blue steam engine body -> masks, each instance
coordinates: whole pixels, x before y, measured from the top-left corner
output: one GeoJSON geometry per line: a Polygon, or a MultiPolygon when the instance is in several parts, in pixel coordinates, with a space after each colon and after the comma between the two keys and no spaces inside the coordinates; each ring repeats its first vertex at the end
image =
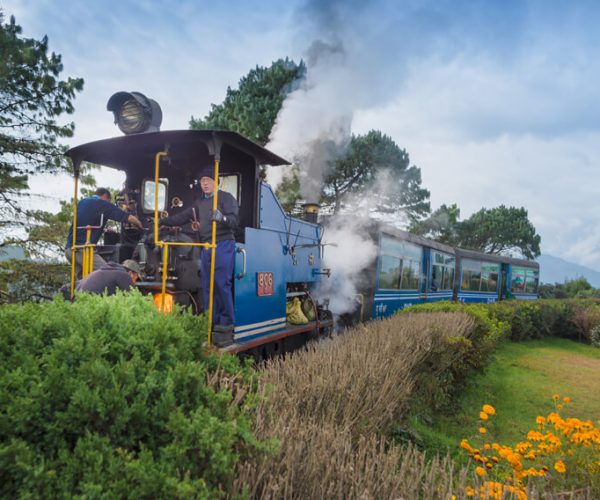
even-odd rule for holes
{"type": "MultiPolygon", "coordinates": [[[[95,251],[105,259],[119,262],[132,258],[139,261],[143,279],[136,284],[143,292],[159,295],[163,278],[162,251],[152,234],[155,194],[155,161],[158,152],[166,152],[159,165],[158,208],[160,218],[191,206],[199,195],[198,174],[202,169],[214,164],[215,158],[220,160],[220,188],[232,194],[239,204],[239,220],[235,234],[236,246],[233,285],[235,320],[232,342],[220,346],[231,352],[249,352],[254,355],[263,356],[303,343],[309,338],[330,332],[333,322],[326,303],[317,303],[312,292],[327,272],[322,269],[321,252],[322,226],[312,221],[292,217],[285,213],[269,185],[260,179],[260,167],[264,164],[278,166],[288,162],[233,131],[183,130],[133,134],[81,145],[68,151],[77,177],[84,161],[125,172],[124,190],[118,204],[141,220],[147,231],[141,232],[124,224],[120,233],[105,233],[104,244],[96,246],[95,251]],[[314,319],[304,324],[290,324],[286,317],[286,306],[296,297],[309,302],[314,312],[314,319]]],[[[190,306],[201,312],[202,297],[198,263],[200,247],[176,246],[169,253],[166,280],[166,290],[173,302],[190,306]]],[[[165,241],[195,242],[196,235],[191,221],[175,229],[161,228],[160,238],[165,241]]]]}

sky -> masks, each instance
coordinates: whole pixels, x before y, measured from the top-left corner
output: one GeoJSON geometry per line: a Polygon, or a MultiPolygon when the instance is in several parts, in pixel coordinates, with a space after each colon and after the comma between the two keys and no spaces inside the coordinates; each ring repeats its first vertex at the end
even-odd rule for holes
{"type": "MultiPolygon", "coordinates": [[[[483,207],[524,206],[542,239],[541,251],[600,271],[600,49],[600,2],[481,0],[270,1],[136,0],[103,1],[35,0],[0,0],[5,15],[14,15],[26,38],[48,36],[50,49],[62,55],[64,76],[83,77],[86,85],[75,101],[75,136],[67,142],[70,146],[119,134],[105,103],[116,90],[139,91],[159,102],[163,112],[162,130],[188,128],[190,117],[204,117],[249,70],[285,57],[309,62],[309,85],[286,102],[270,145],[275,153],[290,159],[299,143],[339,131],[363,134],[372,129],[381,130],[408,152],[412,163],[421,169],[423,186],[430,190],[432,210],[443,204],[459,204],[462,220],[483,207]]],[[[72,196],[72,182],[67,176],[32,178],[32,191],[46,195],[41,203],[51,209],[72,196]]],[[[104,170],[96,176],[99,185],[120,186],[120,174],[104,170]]]]}

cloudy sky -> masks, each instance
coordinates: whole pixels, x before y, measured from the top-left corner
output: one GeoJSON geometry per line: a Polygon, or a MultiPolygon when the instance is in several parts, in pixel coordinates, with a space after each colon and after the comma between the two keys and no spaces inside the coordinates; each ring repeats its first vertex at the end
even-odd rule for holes
{"type": "MultiPolygon", "coordinates": [[[[71,145],[119,134],[105,108],[108,97],[117,90],[138,90],[160,102],[164,114],[162,130],[187,128],[191,116],[202,117],[252,68],[287,56],[297,61],[311,59],[316,41],[344,49],[336,60],[320,58],[313,66],[314,87],[322,91],[309,97],[310,120],[287,120],[288,134],[318,128],[340,116],[347,117],[354,134],[377,128],[392,137],[422,171],[423,185],[431,191],[432,208],[457,202],[463,219],[483,207],[524,206],[542,238],[542,253],[550,254],[600,270],[600,47],[600,1],[435,0],[317,1],[305,0],[277,1],[131,0],[0,0],[5,15],[14,15],[28,37],[48,36],[51,50],[63,55],[64,75],[84,77],[85,89],[76,99],[76,133],[71,145]]],[[[71,196],[70,179],[34,179],[32,189],[49,194],[48,205],[71,196]]],[[[104,173],[98,176],[98,183],[118,185],[120,178],[104,173]]],[[[275,142],[277,154],[289,157],[285,140],[275,142]]]]}

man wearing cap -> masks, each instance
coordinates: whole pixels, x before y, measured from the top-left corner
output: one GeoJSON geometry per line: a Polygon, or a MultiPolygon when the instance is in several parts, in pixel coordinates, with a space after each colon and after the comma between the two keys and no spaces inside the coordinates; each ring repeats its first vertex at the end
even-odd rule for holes
{"type": "MultiPolygon", "coordinates": [[[[215,331],[232,332],[234,323],[234,311],[232,289],[235,249],[234,230],[237,226],[239,207],[236,200],[230,193],[219,190],[217,210],[213,211],[213,199],[215,188],[214,171],[211,167],[203,169],[199,176],[199,183],[202,193],[199,199],[190,207],[180,213],[160,220],[160,225],[170,226],[183,224],[195,220],[199,222],[198,232],[201,243],[210,243],[212,238],[212,221],[216,221],[216,245],[214,284],[213,323],[215,331]]],[[[204,309],[208,310],[209,299],[210,271],[212,249],[203,249],[201,253],[200,268],[201,283],[203,291],[204,309]]]]}
{"type": "Polygon", "coordinates": [[[140,268],[138,263],[129,259],[120,264],[113,262],[105,263],[103,266],[89,274],[79,282],[76,287],[76,292],[85,292],[99,294],[105,293],[108,295],[116,294],[116,290],[121,290],[126,291],[130,290],[138,279],[140,274],[140,268]]]}
{"type": "MultiPolygon", "coordinates": [[[[137,217],[122,210],[112,203],[110,191],[105,188],[98,188],[93,196],[80,200],[77,205],[77,224],[81,229],[77,229],[76,234],[76,244],[81,245],[85,243],[86,239],[86,229],[81,228],[84,226],[92,226],[96,228],[91,230],[90,243],[96,244],[100,238],[104,229],[105,224],[109,219],[121,222],[127,222],[142,230],[143,226],[137,217]]],[[[72,224],[69,231],[65,248],[65,256],[71,262],[72,257],[73,231],[72,224]]],[[[82,273],[82,265],[83,253],[80,249],[76,254],[76,274],[79,279],[82,273]]],[[[93,269],[97,270],[107,262],[94,251],[94,256],[93,269]]]]}

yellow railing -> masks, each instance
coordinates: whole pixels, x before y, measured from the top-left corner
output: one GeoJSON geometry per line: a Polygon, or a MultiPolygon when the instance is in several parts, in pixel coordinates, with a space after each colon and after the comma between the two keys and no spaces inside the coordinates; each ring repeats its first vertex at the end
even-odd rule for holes
{"type": "MultiPolygon", "coordinates": [[[[209,294],[207,340],[209,346],[211,343],[212,320],[213,304],[215,256],[216,252],[216,221],[212,221],[212,228],[211,243],[170,242],[160,240],[159,233],[159,219],[158,202],[160,159],[168,156],[168,152],[158,152],[155,158],[155,187],[154,220],[154,244],[163,249],[162,277],[161,290],[161,311],[165,310],[166,287],[169,246],[192,246],[214,249],[211,253],[210,281],[209,294]]],[[[217,209],[218,197],[219,160],[215,158],[214,167],[214,171],[215,187],[213,197],[213,211],[217,209]]]]}

